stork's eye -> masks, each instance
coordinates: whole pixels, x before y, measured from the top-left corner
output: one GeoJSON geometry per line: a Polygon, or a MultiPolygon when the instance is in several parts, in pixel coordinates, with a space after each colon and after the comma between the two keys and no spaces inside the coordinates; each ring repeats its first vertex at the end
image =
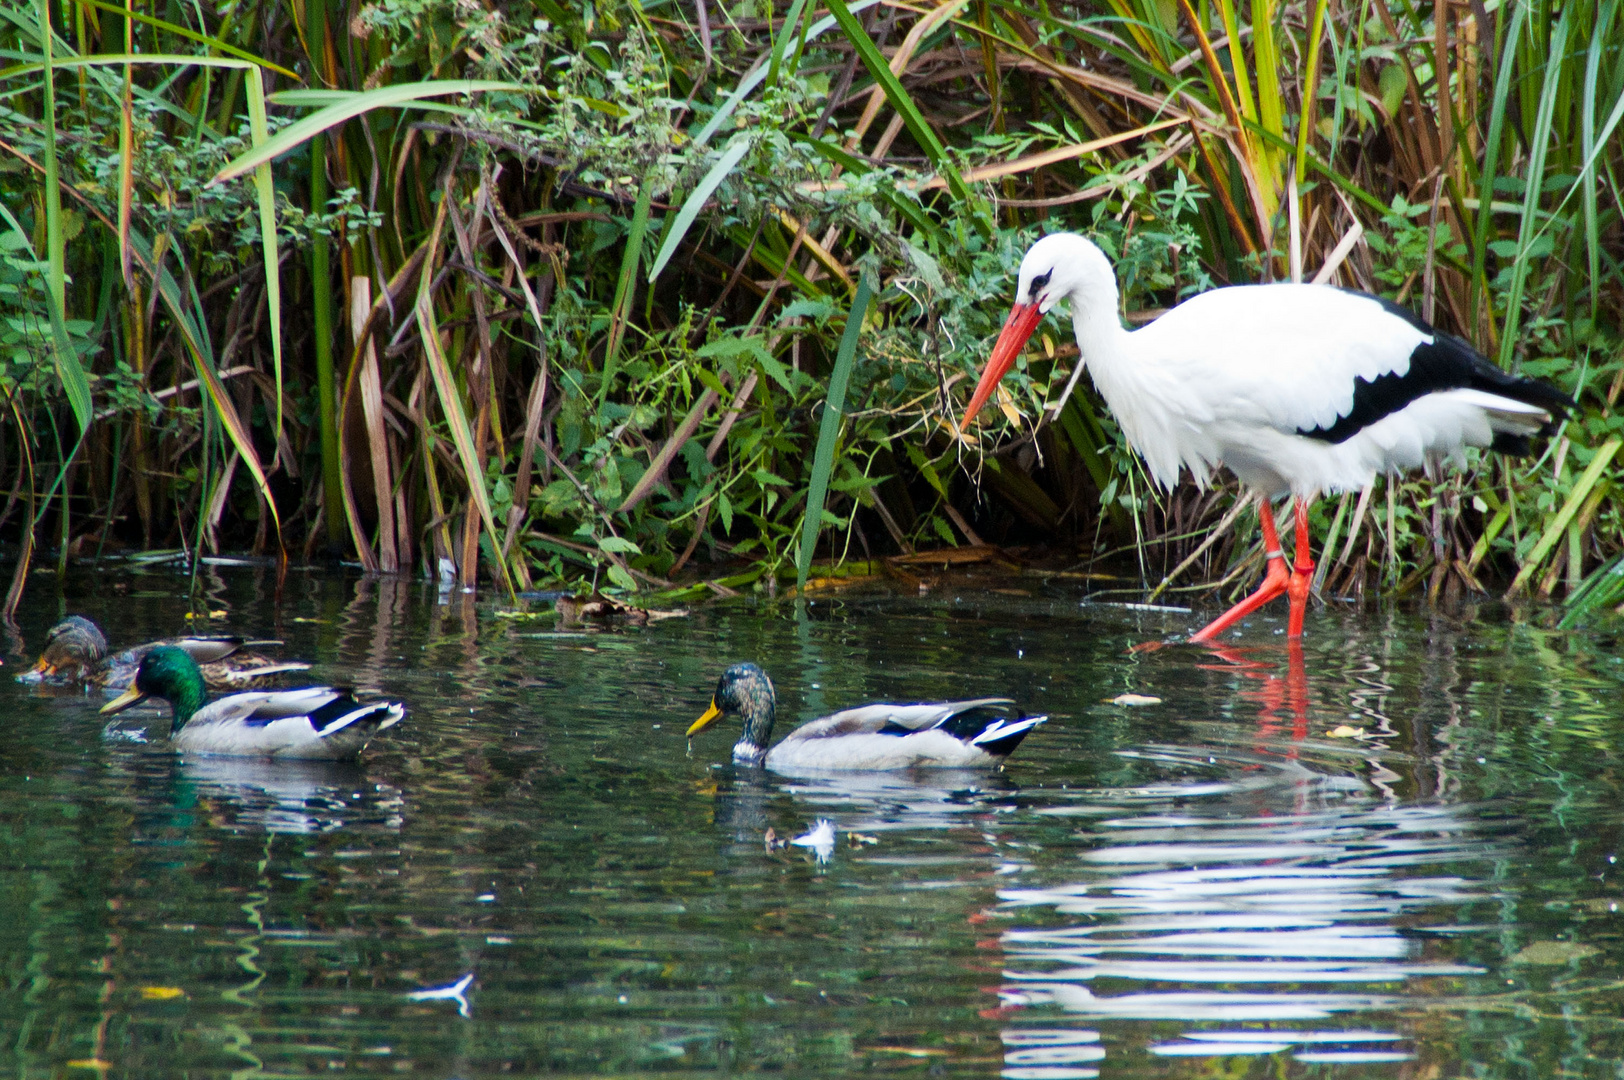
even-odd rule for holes
{"type": "Polygon", "coordinates": [[[1038,299],[1039,294],[1049,283],[1053,274],[1053,268],[1038,276],[1033,278],[1029,286],[1029,295],[1030,301],[1035,303],[1038,299]]]}

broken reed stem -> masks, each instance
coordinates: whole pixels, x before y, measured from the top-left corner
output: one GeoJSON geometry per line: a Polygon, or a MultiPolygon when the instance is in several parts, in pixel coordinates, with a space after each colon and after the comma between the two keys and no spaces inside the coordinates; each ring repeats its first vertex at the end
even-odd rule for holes
{"type": "Polygon", "coordinates": [[[1146,602],[1153,602],[1186,570],[1197,562],[1213,544],[1229,531],[1244,509],[1255,501],[1254,495],[1248,492],[1234,500],[1230,509],[1195,550],[1163,578],[1161,582],[1148,594],[1146,602]]]}

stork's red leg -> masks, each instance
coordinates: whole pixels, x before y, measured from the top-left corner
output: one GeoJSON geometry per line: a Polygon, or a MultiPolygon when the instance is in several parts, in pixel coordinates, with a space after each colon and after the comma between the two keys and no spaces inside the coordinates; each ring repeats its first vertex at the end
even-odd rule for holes
{"type": "MultiPolygon", "coordinates": [[[[1258,515],[1264,539],[1267,568],[1264,580],[1256,591],[1193,635],[1190,641],[1197,642],[1208,641],[1235,623],[1286,591],[1292,576],[1285,561],[1270,503],[1267,497],[1260,497],[1258,515]]],[[[1299,527],[1306,532],[1306,515],[1299,517],[1299,527]]]]}
{"type": "Polygon", "coordinates": [[[1290,609],[1288,625],[1288,639],[1295,640],[1302,636],[1304,618],[1315,565],[1311,557],[1308,524],[1308,504],[1305,498],[1299,496],[1294,499],[1296,526],[1294,561],[1287,589],[1290,600],[1290,609]]]}

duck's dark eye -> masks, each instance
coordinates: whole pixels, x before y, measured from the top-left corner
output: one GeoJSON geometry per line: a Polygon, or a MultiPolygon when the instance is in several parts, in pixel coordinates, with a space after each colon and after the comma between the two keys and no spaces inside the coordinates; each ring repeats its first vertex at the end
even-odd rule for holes
{"type": "Polygon", "coordinates": [[[1053,269],[1033,278],[1029,286],[1029,297],[1031,302],[1035,303],[1038,299],[1039,294],[1049,283],[1053,274],[1053,269]]]}

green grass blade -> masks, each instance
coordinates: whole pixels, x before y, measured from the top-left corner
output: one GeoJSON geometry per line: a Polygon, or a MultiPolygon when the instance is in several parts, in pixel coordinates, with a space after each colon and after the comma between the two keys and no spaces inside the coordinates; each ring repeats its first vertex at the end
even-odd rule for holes
{"type": "Polygon", "coordinates": [[[1553,547],[1562,537],[1573,517],[1589,495],[1624,442],[1624,438],[1615,435],[1600,446],[1590,464],[1575,484],[1561,509],[1552,519],[1524,562],[1506,595],[1514,596],[1539,568],[1553,547]]]}
{"type": "Polygon", "coordinates": [[[1523,211],[1506,304],[1505,319],[1500,342],[1499,363],[1502,368],[1511,369],[1521,317],[1521,304],[1529,270],[1530,257],[1528,253],[1536,235],[1538,209],[1545,176],[1545,163],[1550,146],[1558,94],[1563,82],[1559,72],[1565,57],[1572,8],[1567,8],[1552,29],[1539,103],[1528,153],[1523,211]]]}
{"type": "Polygon", "coordinates": [[[201,303],[194,289],[191,295],[197,318],[189,310],[179,284],[165,264],[154,261],[152,245],[140,234],[132,230],[129,236],[130,247],[155,281],[158,292],[192,358],[194,370],[207,392],[214,410],[255,481],[275,524],[279,546],[281,542],[281,524],[278,510],[263,468],[247,427],[243,422],[216,370],[201,303]]]}
{"type": "Polygon", "coordinates": [[[702,148],[749,94],[766,80],[769,71],[767,64],[763,64],[746,76],[693,137],[693,145],[695,149],[702,148]]]}
{"type": "MultiPolygon", "coordinates": [[[[137,64],[163,64],[244,70],[252,68],[252,64],[241,60],[185,54],[157,53],[99,54],[81,57],[53,58],[49,66],[56,70],[95,68],[107,66],[137,64]]],[[[8,81],[20,76],[44,71],[47,65],[38,60],[0,68],[0,81],[8,81]]]]}
{"type": "Polygon", "coordinates": [[[652,181],[645,179],[640,189],[627,239],[610,314],[610,329],[606,343],[602,382],[599,389],[599,405],[605,400],[613,383],[626,328],[629,322],[635,293],[636,275],[640,260],[652,202],[652,181]]]}
{"type": "MultiPolygon", "coordinates": [[[[343,495],[344,476],[338,423],[337,388],[334,369],[332,302],[334,291],[331,272],[331,248],[328,236],[312,235],[310,251],[313,345],[316,373],[319,445],[324,485],[325,519],[328,538],[336,541],[346,533],[346,514],[343,495]]],[[[310,200],[312,212],[320,212],[327,204],[326,135],[321,133],[311,140],[310,200]]]]}
{"type": "Polygon", "coordinates": [[[238,59],[275,72],[296,81],[301,78],[297,73],[256,55],[245,51],[217,38],[212,38],[183,26],[160,19],[101,0],[75,0],[76,4],[109,12],[153,27],[186,39],[194,41],[238,59]]]}
{"type": "Polygon", "coordinates": [[[489,91],[531,92],[521,84],[487,80],[437,80],[396,85],[352,94],[346,99],[323,108],[284,129],[276,135],[224,166],[208,183],[214,185],[241,176],[293,149],[319,132],[376,109],[408,106],[421,99],[455,94],[460,95],[489,91]]]}
{"type": "MultiPolygon", "coordinates": [[[[279,447],[283,428],[283,373],[281,299],[274,188],[270,164],[267,160],[255,169],[254,181],[259,212],[268,318],[273,365],[276,404],[273,437],[279,447]]],[[[269,137],[264,95],[261,74],[256,70],[248,73],[246,80],[251,139],[256,146],[263,144],[269,137]]],[[[313,212],[320,213],[325,207],[312,207],[313,212]]]]}
{"type": "MultiPolygon", "coordinates": [[[[843,0],[828,0],[830,10],[840,24],[865,67],[880,86],[889,102],[902,118],[904,124],[928,156],[934,169],[943,177],[956,200],[971,212],[979,204],[953,164],[944,145],[925,119],[888,63],[843,0]]],[[[981,213],[973,213],[973,219],[984,234],[990,235],[991,228],[981,213]]],[[[968,0],[950,0],[951,3],[963,4],[968,0]]]]}
{"type": "Polygon", "coordinates": [[[652,285],[675,252],[694,221],[716,189],[750,149],[750,139],[740,139],[729,147],[702,179],[680,209],[650,269],[648,280],[652,285]]]}
{"type": "MultiPolygon", "coordinates": [[[[694,149],[702,148],[750,93],[767,80],[772,66],[766,62],[759,62],[755,69],[745,76],[706,122],[692,137],[694,149]]],[[[827,16],[811,25],[799,41],[810,42],[838,24],[834,16],[827,16]]],[[[861,0],[861,2],[851,5],[848,10],[855,13],[876,5],[880,0],[861,0]]],[[[780,56],[787,58],[787,50],[794,42],[776,47],[780,56]]]]}
{"type": "Polygon", "coordinates": [[[1300,188],[1306,177],[1306,156],[1309,143],[1313,116],[1321,47],[1325,34],[1324,24],[1328,0],[1313,0],[1308,46],[1308,59],[1302,75],[1303,82],[1301,115],[1298,122],[1297,149],[1294,165],[1296,182],[1300,188]]]}
{"type": "Polygon", "coordinates": [[[46,219],[48,309],[52,331],[53,355],[59,380],[74,412],[81,434],[89,427],[93,414],[89,382],[66,329],[66,284],[65,251],[59,181],[59,165],[56,146],[56,111],[52,57],[54,33],[49,20],[49,0],[39,0],[40,35],[43,53],[44,71],[43,103],[45,136],[43,153],[45,173],[43,194],[46,219]]]}
{"type": "MultiPolygon", "coordinates": [[[[1492,222],[1492,200],[1498,173],[1499,157],[1514,74],[1518,38],[1527,13],[1527,4],[1512,4],[1509,27],[1505,31],[1500,66],[1495,78],[1490,108],[1488,132],[1483,144],[1483,162],[1478,179],[1478,189],[1484,204],[1477,212],[1473,240],[1471,282],[1483,284],[1492,222]]],[[[1475,318],[1480,300],[1479,289],[1471,290],[1469,314],[1475,318]]],[[[1492,307],[1487,315],[1492,324],[1492,307]]]]}
{"type": "MultiPolygon", "coordinates": [[[[51,332],[52,356],[60,380],[73,408],[80,427],[81,441],[89,423],[91,402],[88,380],[68,332],[64,316],[54,300],[49,300],[47,306],[51,332]],[[82,400],[87,412],[81,416],[79,409],[82,400]]],[[[31,260],[38,261],[27,233],[6,206],[0,202],[0,215],[21,240],[31,260]]]]}
{"type": "Polygon", "coordinates": [[[781,60],[787,60],[794,51],[792,47],[798,43],[799,38],[795,31],[800,22],[807,0],[792,0],[790,8],[782,27],[781,36],[771,49],[771,57],[768,70],[767,81],[770,85],[777,85],[781,60]]]}
{"type": "Polygon", "coordinates": [[[480,465],[466,411],[441,344],[430,291],[434,274],[425,271],[421,276],[415,310],[426,360],[463,469],[468,488],[492,544],[493,557],[499,568],[510,596],[514,595],[514,586],[506,561],[501,554],[501,534],[497,531],[486,487],[484,472],[480,465]]]}
{"type": "Polygon", "coordinates": [[[1624,555],[1620,555],[1593,572],[1573,594],[1567,598],[1566,605],[1569,609],[1558,624],[1558,629],[1568,629],[1574,627],[1586,616],[1604,607],[1612,607],[1624,598],[1624,555]]]}
{"type": "Polygon", "coordinates": [[[870,275],[866,271],[860,279],[831,373],[807,495],[805,516],[797,559],[797,589],[805,588],[821,521],[833,464],[835,446],[840,428],[845,395],[863,322],[874,290],[870,275]]]}
{"type": "MultiPolygon", "coordinates": [[[[1589,279],[1590,317],[1593,322],[1597,316],[1602,288],[1600,227],[1598,221],[1599,209],[1596,172],[1593,164],[1597,146],[1595,122],[1600,64],[1617,11],[1616,0],[1609,0],[1594,26],[1586,67],[1583,94],[1580,102],[1581,118],[1581,148],[1586,161],[1579,178],[1589,279]]],[[[1620,94],[1619,105],[1624,107],[1624,93],[1620,94]]]]}

